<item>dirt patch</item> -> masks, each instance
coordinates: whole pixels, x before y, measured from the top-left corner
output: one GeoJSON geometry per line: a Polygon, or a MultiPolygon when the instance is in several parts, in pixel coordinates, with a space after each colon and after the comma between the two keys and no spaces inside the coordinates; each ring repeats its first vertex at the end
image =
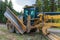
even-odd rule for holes
{"type": "Polygon", "coordinates": [[[0,24],[0,39],[2,40],[6,39],[4,40],[16,40],[16,37],[11,34],[7,31],[7,28],[5,24],[0,24]],[[3,38],[5,39],[2,39],[3,38]]]}
{"type": "Polygon", "coordinates": [[[16,37],[8,33],[8,35],[6,32],[0,31],[0,35],[5,36],[7,39],[12,40],[16,40],[16,37]]]}
{"type": "Polygon", "coordinates": [[[0,35],[5,35],[7,33],[5,33],[1,31],[0,30],[0,35]]]}

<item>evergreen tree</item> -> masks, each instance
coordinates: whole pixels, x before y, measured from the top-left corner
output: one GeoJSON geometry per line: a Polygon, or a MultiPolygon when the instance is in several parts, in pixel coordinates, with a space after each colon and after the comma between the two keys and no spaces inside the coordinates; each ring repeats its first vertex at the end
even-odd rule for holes
{"type": "Polygon", "coordinates": [[[4,13],[6,9],[6,6],[4,2],[0,1],[0,23],[3,23],[1,22],[5,23],[6,22],[6,18],[4,17],[4,13]]]}
{"type": "Polygon", "coordinates": [[[38,9],[38,12],[46,12],[50,11],[49,8],[50,8],[48,3],[50,2],[47,0],[36,0],[36,5],[38,9]]]}
{"type": "Polygon", "coordinates": [[[8,3],[8,0],[5,0],[5,4],[7,7],[8,3]]]}
{"type": "Polygon", "coordinates": [[[44,12],[49,12],[50,10],[49,1],[48,0],[44,0],[44,4],[43,2],[44,8],[44,12]]]}
{"type": "Polygon", "coordinates": [[[58,0],[57,12],[60,12],[60,0],[58,0]]]}
{"type": "Polygon", "coordinates": [[[40,0],[36,0],[36,4],[37,10],[35,11],[41,12],[42,11],[41,8],[41,1],[40,0]]]}
{"type": "Polygon", "coordinates": [[[8,6],[12,11],[13,8],[12,1],[10,0],[8,6]]]}
{"type": "Polygon", "coordinates": [[[4,13],[6,10],[7,5],[10,9],[11,11],[12,9],[12,12],[16,14],[17,15],[18,15],[18,11],[17,13],[13,8],[13,6],[11,0],[9,2],[9,4],[7,0],[4,1],[6,2],[0,1],[0,23],[6,23],[7,19],[5,18],[4,13]]]}
{"type": "Polygon", "coordinates": [[[57,10],[57,6],[55,1],[57,0],[36,0],[36,5],[38,9],[38,12],[56,12],[57,10]]]}
{"type": "Polygon", "coordinates": [[[55,5],[54,0],[51,0],[51,12],[54,12],[55,10],[55,5]]]}

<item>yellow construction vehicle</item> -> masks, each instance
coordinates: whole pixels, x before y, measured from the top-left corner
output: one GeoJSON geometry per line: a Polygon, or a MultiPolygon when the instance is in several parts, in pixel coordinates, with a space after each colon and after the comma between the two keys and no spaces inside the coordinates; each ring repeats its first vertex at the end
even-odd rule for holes
{"type": "Polygon", "coordinates": [[[59,26],[60,23],[56,23],[55,21],[55,23],[52,21],[60,19],[60,14],[59,16],[60,12],[56,13],[58,12],[48,12],[40,13],[36,12],[36,11],[35,7],[31,6],[28,6],[24,8],[24,10],[23,17],[19,18],[7,7],[7,9],[5,13],[4,12],[4,16],[8,19],[7,24],[8,30],[11,32],[21,33],[22,34],[26,32],[28,33],[32,31],[41,30],[45,36],[46,35],[50,32],[47,31],[48,28],[55,27],[59,27],[60,25],[59,26]]]}

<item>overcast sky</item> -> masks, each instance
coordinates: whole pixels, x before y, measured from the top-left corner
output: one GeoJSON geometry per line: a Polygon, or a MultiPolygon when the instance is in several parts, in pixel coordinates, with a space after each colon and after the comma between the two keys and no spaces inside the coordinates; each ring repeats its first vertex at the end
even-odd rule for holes
{"type": "MultiPolygon", "coordinates": [[[[22,8],[26,5],[30,5],[35,4],[35,0],[11,0],[13,4],[13,8],[17,11],[19,12],[24,9],[22,8]]],[[[8,0],[8,1],[9,1],[10,0],[8,0]]]]}

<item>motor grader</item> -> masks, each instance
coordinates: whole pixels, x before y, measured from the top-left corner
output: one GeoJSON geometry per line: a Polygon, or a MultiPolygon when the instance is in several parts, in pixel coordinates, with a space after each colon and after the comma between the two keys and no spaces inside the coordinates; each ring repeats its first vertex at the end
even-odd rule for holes
{"type": "Polygon", "coordinates": [[[59,27],[60,25],[59,26],[60,23],[54,23],[53,20],[58,19],[56,20],[60,19],[60,11],[59,13],[55,12],[40,12],[40,13],[36,11],[36,8],[31,6],[26,7],[24,8],[24,12],[22,16],[21,18],[21,16],[19,17],[14,14],[7,6],[7,8],[6,13],[5,11],[4,15],[8,20],[6,24],[7,24],[7,27],[10,32],[14,32],[23,34],[26,33],[30,33],[31,31],[35,31],[39,30],[40,31],[41,30],[44,35],[47,35],[49,33],[47,29],[51,28],[52,27],[59,27]]]}

